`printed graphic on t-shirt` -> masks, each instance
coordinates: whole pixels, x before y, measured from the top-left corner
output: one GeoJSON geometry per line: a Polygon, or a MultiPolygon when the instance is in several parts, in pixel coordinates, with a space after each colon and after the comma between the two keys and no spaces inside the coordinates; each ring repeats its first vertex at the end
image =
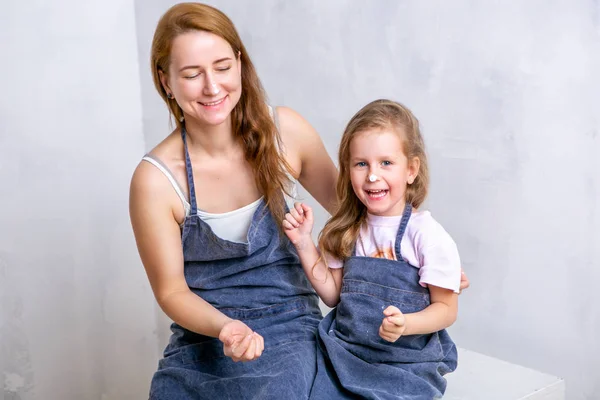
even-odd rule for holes
{"type": "Polygon", "coordinates": [[[394,252],[394,250],[391,246],[387,248],[381,249],[376,249],[376,251],[371,254],[370,257],[377,258],[381,258],[385,259],[394,260],[396,259],[394,252]]]}
{"type": "Polygon", "coordinates": [[[371,235],[370,240],[363,240],[362,233],[359,237],[359,243],[361,247],[362,254],[368,257],[377,258],[387,259],[392,260],[396,260],[394,247],[394,243],[389,241],[387,245],[382,246],[376,241],[374,236],[371,235]]]}

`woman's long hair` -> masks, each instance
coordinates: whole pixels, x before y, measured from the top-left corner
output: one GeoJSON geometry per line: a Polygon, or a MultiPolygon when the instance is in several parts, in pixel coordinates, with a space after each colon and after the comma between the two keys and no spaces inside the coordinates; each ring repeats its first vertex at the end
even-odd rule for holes
{"type": "Polygon", "coordinates": [[[189,31],[206,31],[219,36],[228,42],[234,52],[241,60],[241,71],[242,91],[240,99],[231,114],[233,135],[243,144],[246,159],[252,167],[256,184],[280,228],[285,215],[285,200],[282,193],[289,193],[291,183],[288,174],[293,170],[283,156],[281,140],[267,106],[265,92],[249,56],[231,20],[223,13],[215,8],[199,3],[181,3],[172,7],[163,15],[158,24],[153,39],[151,51],[151,67],[155,88],[166,104],[179,129],[183,126],[183,112],[175,99],[169,99],[161,82],[159,71],[168,75],[172,43],[176,37],[189,31]]]}

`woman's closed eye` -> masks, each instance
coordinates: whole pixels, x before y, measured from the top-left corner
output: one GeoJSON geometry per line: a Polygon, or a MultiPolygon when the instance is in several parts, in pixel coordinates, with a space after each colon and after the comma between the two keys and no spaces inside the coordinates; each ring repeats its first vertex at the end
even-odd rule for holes
{"type": "Polygon", "coordinates": [[[194,79],[200,76],[201,74],[199,73],[195,73],[197,74],[184,76],[184,78],[189,80],[194,79]]]}

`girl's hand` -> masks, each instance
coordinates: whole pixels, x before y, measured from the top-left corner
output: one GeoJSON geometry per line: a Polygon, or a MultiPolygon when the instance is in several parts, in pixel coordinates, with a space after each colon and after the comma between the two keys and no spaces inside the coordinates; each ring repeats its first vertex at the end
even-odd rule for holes
{"type": "Polygon", "coordinates": [[[312,241],[311,234],[314,223],[312,209],[307,205],[302,203],[296,202],[290,212],[285,214],[285,218],[282,224],[284,231],[292,243],[297,248],[302,248],[307,241],[312,241]]]}
{"type": "Polygon", "coordinates": [[[232,320],[223,326],[219,335],[219,340],[223,341],[225,355],[231,358],[234,362],[243,361],[249,361],[259,358],[264,349],[264,340],[261,335],[253,331],[245,324],[238,320],[232,320]]]}
{"type": "Polygon", "coordinates": [[[383,312],[385,316],[381,325],[379,329],[379,335],[385,340],[389,342],[394,342],[400,338],[403,334],[406,328],[405,322],[405,317],[401,311],[396,307],[392,306],[388,306],[383,312]]]}

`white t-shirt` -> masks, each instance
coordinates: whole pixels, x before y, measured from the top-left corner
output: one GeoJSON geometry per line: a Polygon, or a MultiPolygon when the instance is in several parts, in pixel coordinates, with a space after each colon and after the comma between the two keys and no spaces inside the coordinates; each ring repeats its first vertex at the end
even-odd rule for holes
{"type": "MultiPolygon", "coordinates": [[[[425,288],[428,284],[452,290],[458,294],[461,277],[461,264],[456,244],[447,232],[431,215],[429,211],[412,212],[401,242],[401,256],[409,264],[419,269],[419,284],[425,288]]],[[[368,214],[366,223],[361,229],[359,238],[356,244],[356,256],[363,256],[396,260],[395,247],[395,241],[402,216],[395,216],[385,217],[368,214]]],[[[326,255],[329,268],[343,268],[343,262],[326,255]]]]}

